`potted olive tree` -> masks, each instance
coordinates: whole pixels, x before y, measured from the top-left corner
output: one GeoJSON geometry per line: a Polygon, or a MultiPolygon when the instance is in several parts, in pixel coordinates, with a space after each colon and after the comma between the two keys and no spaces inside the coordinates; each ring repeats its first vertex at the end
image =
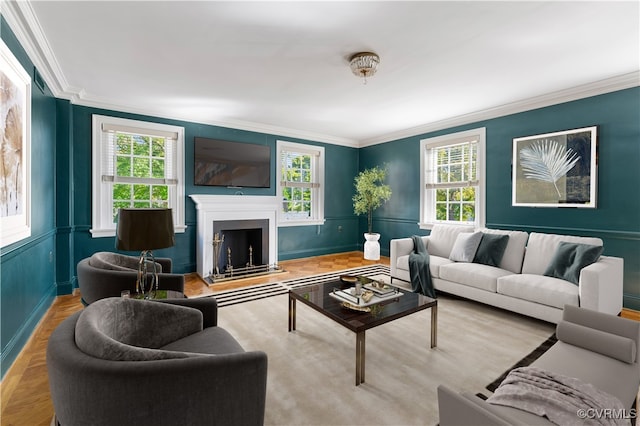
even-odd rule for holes
{"type": "Polygon", "coordinates": [[[380,257],[380,247],[379,242],[380,234],[372,232],[372,215],[374,210],[390,199],[392,192],[390,186],[383,183],[387,174],[387,167],[375,167],[362,171],[355,177],[354,184],[356,192],[353,198],[354,213],[358,215],[367,214],[368,224],[368,232],[364,234],[365,239],[364,250],[364,258],[370,260],[378,260],[380,257]]]}

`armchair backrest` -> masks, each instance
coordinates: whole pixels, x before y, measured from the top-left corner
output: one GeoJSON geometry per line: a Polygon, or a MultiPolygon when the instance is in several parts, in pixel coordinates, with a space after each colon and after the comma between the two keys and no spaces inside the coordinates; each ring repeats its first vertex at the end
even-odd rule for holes
{"type": "MultiPolygon", "coordinates": [[[[77,264],[77,276],[83,304],[88,305],[98,300],[109,297],[120,297],[122,290],[129,290],[132,295],[136,290],[137,270],[137,258],[133,258],[136,263],[136,269],[128,269],[124,268],[116,269],[109,269],[94,266],[94,256],[83,259],[77,264]]],[[[158,274],[159,278],[158,284],[160,290],[172,290],[180,292],[184,292],[184,275],[180,274],[171,274],[171,259],[167,258],[156,258],[156,263],[161,264],[163,272],[158,274]]]]}
{"type": "MultiPolygon", "coordinates": [[[[119,253],[107,252],[96,252],[89,259],[89,264],[93,267],[101,269],[125,271],[138,271],[139,258],[137,257],[124,255],[119,253]]],[[[147,268],[152,271],[155,263],[156,272],[160,273],[163,272],[163,267],[161,263],[147,261],[147,268]]]]}
{"type": "Polygon", "coordinates": [[[97,301],[83,310],[78,319],[75,329],[75,338],[78,348],[89,355],[102,359],[118,361],[143,361],[161,359],[186,358],[192,355],[179,352],[160,350],[159,348],[177,340],[203,330],[203,316],[201,311],[187,307],[149,301],[124,298],[106,298],[97,301]]]}

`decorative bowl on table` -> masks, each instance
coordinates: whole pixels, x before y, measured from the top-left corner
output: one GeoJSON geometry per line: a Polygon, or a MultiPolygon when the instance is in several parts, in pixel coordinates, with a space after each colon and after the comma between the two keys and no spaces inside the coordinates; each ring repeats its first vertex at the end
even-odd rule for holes
{"type": "Polygon", "coordinates": [[[389,294],[398,292],[397,288],[383,282],[373,281],[364,285],[365,289],[373,291],[376,295],[381,296],[389,295],[389,294]]]}
{"type": "Polygon", "coordinates": [[[370,290],[365,290],[363,291],[362,292],[361,297],[365,303],[368,303],[372,298],[374,294],[374,292],[370,290]]]}
{"type": "Polygon", "coordinates": [[[351,310],[363,312],[371,312],[371,307],[367,306],[368,307],[358,306],[358,305],[347,302],[342,302],[341,305],[343,307],[351,310]]]}
{"type": "Polygon", "coordinates": [[[347,275],[341,275],[340,278],[341,281],[348,284],[354,284],[358,282],[358,278],[357,276],[347,275]]]}

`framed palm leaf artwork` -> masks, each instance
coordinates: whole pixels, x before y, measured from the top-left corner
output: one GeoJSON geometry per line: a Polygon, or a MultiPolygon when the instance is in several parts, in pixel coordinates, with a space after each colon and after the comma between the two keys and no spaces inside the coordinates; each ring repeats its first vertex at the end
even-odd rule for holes
{"type": "Polygon", "coordinates": [[[0,41],[0,223],[0,246],[3,247],[31,236],[30,201],[30,134],[31,124],[30,120],[31,104],[31,78],[4,42],[0,41]]]}
{"type": "Polygon", "coordinates": [[[596,208],[597,172],[597,126],[588,127],[513,139],[512,182],[512,205],[534,207],[569,207],[596,208]]]}

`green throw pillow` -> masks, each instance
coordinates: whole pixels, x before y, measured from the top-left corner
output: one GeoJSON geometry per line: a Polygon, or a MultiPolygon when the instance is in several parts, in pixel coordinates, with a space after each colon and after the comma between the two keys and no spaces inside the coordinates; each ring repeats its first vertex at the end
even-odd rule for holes
{"type": "Polygon", "coordinates": [[[571,282],[577,285],[579,282],[579,278],[581,269],[597,261],[603,251],[603,247],[599,246],[564,242],[560,242],[550,263],[545,270],[544,275],[561,279],[571,282]]]}
{"type": "Polygon", "coordinates": [[[473,260],[474,263],[479,263],[497,267],[502,259],[510,236],[503,234],[499,234],[483,233],[481,240],[473,260]]]}

